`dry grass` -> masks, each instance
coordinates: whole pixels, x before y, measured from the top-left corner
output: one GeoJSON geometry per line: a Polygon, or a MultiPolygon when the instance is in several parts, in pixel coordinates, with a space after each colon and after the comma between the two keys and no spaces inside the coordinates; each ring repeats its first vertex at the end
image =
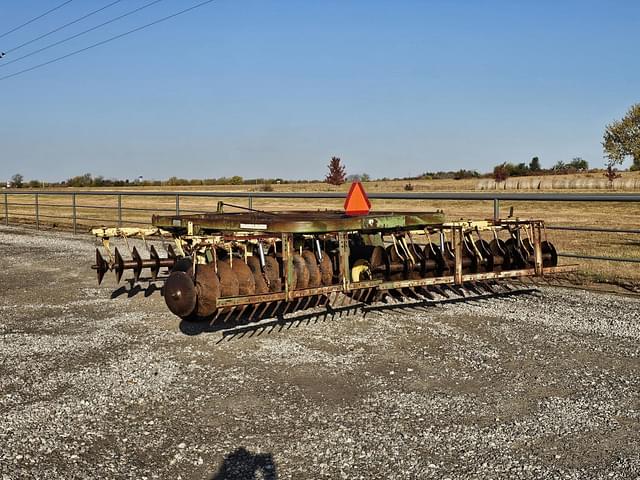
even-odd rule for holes
{"type": "MultiPolygon", "coordinates": [[[[609,202],[605,203],[559,202],[503,202],[501,206],[504,217],[513,205],[516,217],[543,219],[550,225],[601,226],[640,229],[640,204],[609,202]]],[[[575,232],[550,230],[547,235],[557,246],[559,251],[595,255],[640,258],[640,235],[575,232]]],[[[492,201],[426,201],[374,200],[372,205],[376,211],[427,211],[437,209],[444,210],[450,220],[489,218],[492,214],[492,201]]],[[[105,195],[77,196],[78,228],[82,231],[98,225],[115,225],[117,221],[117,198],[105,195]]],[[[125,196],[121,198],[123,208],[140,210],[124,210],[123,221],[128,224],[147,224],[152,213],[175,214],[175,197],[143,196],[125,196]]],[[[618,283],[624,281],[640,282],[640,269],[637,264],[580,260],[582,272],[596,280],[618,283]]],[[[43,190],[39,195],[41,225],[45,227],[70,228],[72,224],[72,209],[70,197],[48,195],[43,190]]],[[[253,199],[253,208],[272,210],[310,210],[341,209],[343,201],[330,199],[299,200],[295,199],[253,199]]],[[[225,198],[180,197],[181,213],[215,211],[218,200],[247,207],[247,199],[229,197],[225,198]]],[[[10,222],[34,223],[34,195],[9,195],[10,222]]],[[[414,191],[473,191],[478,180],[426,180],[413,182],[414,191]]],[[[132,191],[158,191],[249,192],[262,190],[259,186],[219,186],[215,188],[199,187],[150,188],[120,189],[124,193],[132,191]]],[[[348,185],[337,187],[317,183],[289,185],[274,185],[274,192],[347,192],[348,185]]],[[[389,181],[385,182],[368,182],[365,186],[368,192],[402,192],[407,181],[389,181]]],[[[577,263],[575,259],[564,259],[563,263],[577,263]]],[[[0,211],[4,217],[4,209],[0,204],[0,211]]]]}

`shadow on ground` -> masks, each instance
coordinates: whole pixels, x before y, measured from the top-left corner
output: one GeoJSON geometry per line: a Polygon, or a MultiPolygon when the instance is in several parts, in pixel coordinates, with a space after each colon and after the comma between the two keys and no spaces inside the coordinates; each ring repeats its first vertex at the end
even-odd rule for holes
{"type": "Polygon", "coordinates": [[[240,447],[225,457],[217,473],[209,477],[209,480],[256,480],[259,478],[266,480],[277,480],[278,476],[276,466],[271,453],[258,454],[254,454],[242,447],[240,447]]]}
{"type": "Polygon", "coordinates": [[[270,334],[275,331],[279,332],[285,329],[322,322],[335,321],[343,317],[355,314],[363,315],[360,305],[352,305],[336,308],[331,308],[317,312],[298,314],[289,317],[279,316],[251,323],[235,322],[212,322],[204,320],[196,321],[182,320],[178,326],[183,334],[191,336],[206,333],[221,333],[221,337],[217,343],[227,340],[239,339],[247,335],[251,337],[255,335],[259,336],[265,333],[270,334]]]}
{"type": "MultiPolygon", "coordinates": [[[[129,299],[139,294],[144,294],[144,297],[149,297],[157,292],[162,296],[164,296],[163,287],[159,287],[156,283],[150,282],[146,288],[141,287],[140,283],[137,283],[131,279],[126,282],[130,285],[123,285],[116,289],[112,292],[110,298],[115,299],[125,294],[129,299]]],[[[140,279],[140,281],[148,280],[150,279],[140,279]]]]}
{"type": "Polygon", "coordinates": [[[412,314],[417,312],[431,313],[433,306],[447,304],[467,302],[481,302],[496,298],[518,295],[536,296],[540,291],[536,288],[524,288],[505,292],[500,292],[434,300],[412,301],[408,303],[398,303],[374,305],[354,304],[335,308],[330,306],[320,311],[296,314],[291,316],[278,316],[254,322],[232,321],[214,321],[202,320],[196,321],[182,320],[179,325],[180,331],[184,334],[190,336],[199,335],[205,333],[221,333],[221,337],[216,343],[249,337],[259,336],[265,333],[269,334],[305,325],[335,321],[356,314],[364,319],[371,312],[402,311],[412,314]]]}

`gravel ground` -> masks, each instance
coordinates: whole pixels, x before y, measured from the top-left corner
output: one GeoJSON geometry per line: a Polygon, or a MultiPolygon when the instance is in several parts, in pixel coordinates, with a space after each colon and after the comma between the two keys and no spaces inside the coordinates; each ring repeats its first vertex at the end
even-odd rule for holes
{"type": "Polygon", "coordinates": [[[600,479],[640,478],[640,299],[547,287],[532,295],[434,306],[421,311],[385,310],[312,319],[234,337],[186,327],[168,312],[158,290],[128,294],[115,286],[111,278],[97,289],[92,270],[93,242],[89,238],[0,227],[0,478],[127,478],[208,479],[249,478],[418,478],[433,479],[517,478],[600,479]]]}

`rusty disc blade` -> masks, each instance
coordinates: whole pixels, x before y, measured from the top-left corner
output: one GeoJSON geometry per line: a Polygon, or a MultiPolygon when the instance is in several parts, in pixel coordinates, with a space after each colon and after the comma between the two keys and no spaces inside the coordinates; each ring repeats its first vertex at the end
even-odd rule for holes
{"type": "Polygon", "coordinates": [[[331,285],[333,282],[333,275],[334,275],[332,263],[329,255],[325,252],[323,255],[322,260],[319,267],[320,269],[322,285],[327,286],[331,285]]]}
{"type": "Polygon", "coordinates": [[[309,281],[308,286],[311,288],[319,287],[322,283],[322,279],[320,269],[315,254],[308,250],[304,250],[302,256],[306,263],[307,268],[309,272],[309,281]]]}
{"type": "Polygon", "coordinates": [[[556,266],[558,265],[558,255],[556,249],[552,243],[544,240],[541,244],[541,249],[543,256],[543,264],[545,267],[556,266]]]}
{"type": "Polygon", "coordinates": [[[218,261],[217,265],[218,269],[217,272],[220,282],[221,297],[235,296],[239,295],[240,287],[238,279],[231,267],[228,259],[218,261]]]}
{"type": "Polygon", "coordinates": [[[197,264],[196,269],[195,288],[197,296],[196,301],[196,313],[198,317],[208,317],[214,314],[217,308],[217,301],[220,296],[220,283],[213,264],[197,264]]]}
{"type": "Polygon", "coordinates": [[[251,295],[255,294],[255,280],[252,271],[242,259],[234,258],[232,265],[232,270],[238,281],[239,295],[251,295]]]}
{"type": "Polygon", "coordinates": [[[151,276],[152,282],[156,280],[160,270],[160,257],[157,251],[153,245],[151,245],[150,250],[150,258],[154,263],[154,264],[151,268],[151,276]]]}
{"type": "Polygon", "coordinates": [[[276,258],[272,256],[267,256],[265,259],[265,275],[269,281],[269,292],[278,292],[282,291],[282,283],[280,271],[280,266],[276,258]]]}
{"type": "Polygon", "coordinates": [[[165,301],[170,311],[176,315],[183,318],[187,317],[193,313],[196,306],[197,297],[195,285],[192,279],[187,273],[180,271],[174,271],[169,276],[164,287],[164,295],[165,301]]]}
{"type": "Polygon", "coordinates": [[[115,262],[114,269],[116,277],[116,281],[118,284],[121,280],[124,270],[124,261],[116,246],[114,255],[115,259],[115,262]]]}
{"type": "Polygon", "coordinates": [[[255,294],[265,294],[269,292],[269,288],[265,279],[265,275],[263,274],[259,259],[255,256],[251,256],[247,258],[247,264],[251,270],[253,274],[255,285],[255,294]]]}
{"type": "Polygon", "coordinates": [[[135,262],[135,266],[133,268],[134,279],[137,283],[139,280],[140,276],[142,272],[142,258],[137,250],[135,246],[134,246],[131,253],[133,262],[135,262]]]}
{"type": "Polygon", "coordinates": [[[103,257],[98,249],[96,247],[96,264],[92,268],[96,269],[97,275],[98,285],[100,285],[104,277],[105,273],[109,270],[109,266],[107,261],[103,257]]]}
{"type": "Polygon", "coordinates": [[[297,254],[293,254],[293,268],[295,272],[296,281],[294,289],[304,289],[308,288],[309,282],[309,271],[307,267],[306,263],[302,256],[296,253],[297,254]]]}

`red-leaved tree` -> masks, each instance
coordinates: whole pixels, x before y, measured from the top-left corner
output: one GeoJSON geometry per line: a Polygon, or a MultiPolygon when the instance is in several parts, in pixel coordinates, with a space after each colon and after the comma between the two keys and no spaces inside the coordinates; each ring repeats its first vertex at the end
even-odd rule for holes
{"type": "Polygon", "coordinates": [[[329,172],[325,179],[325,182],[332,185],[340,185],[344,183],[346,179],[346,172],[344,166],[341,165],[341,159],[338,157],[332,157],[330,162],[328,166],[329,172]]]}
{"type": "Polygon", "coordinates": [[[509,170],[507,167],[506,163],[504,163],[494,167],[493,176],[494,180],[497,182],[502,182],[506,181],[509,176],[509,170]]]}

